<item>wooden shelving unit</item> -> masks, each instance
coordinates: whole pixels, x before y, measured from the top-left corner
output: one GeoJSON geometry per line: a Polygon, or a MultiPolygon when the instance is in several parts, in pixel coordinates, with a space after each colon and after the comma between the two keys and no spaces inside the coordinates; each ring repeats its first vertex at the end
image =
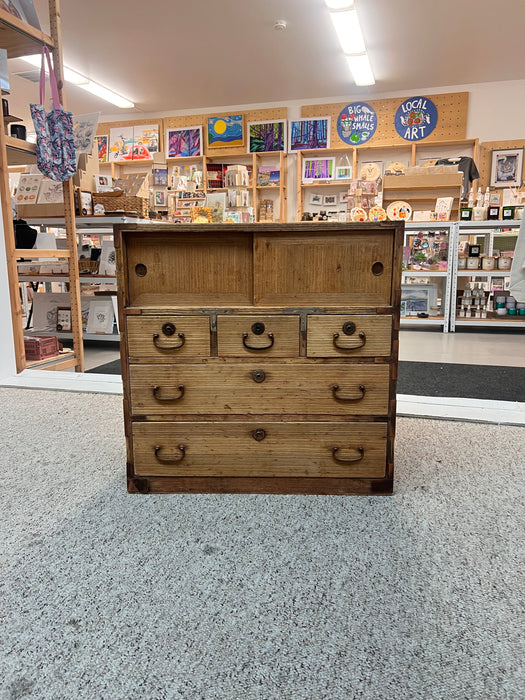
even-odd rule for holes
{"type": "Polygon", "coordinates": [[[412,207],[413,211],[422,211],[429,210],[434,211],[437,197],[453,197],[453,202],[450,220],[459,220],[459,214],[463,173],[453,173],[451,174],[438,174],[415,176],[384,176],[383,181],[383,205],[385,209],[393,202],[400,200],[407,201],[412,207]]]}
{"type": "MultiPolygon", "coordinates": [[[[53,369],[64,369],[74,366],[76,370],[82,372],[84,368],[79,278],[75,221],[74,194],[72,180],[63,183],[64,203],[64,215],[67,244],[67,250],[16,250],[11,211],[11,200],[8,177],[8,166],[18,166],[36,162],[35,145],[5,135],[4,115],[0,113],[0,195],[5,239],[15,353],[16,367],[19,372],[27,367],[24,346],[24,334],[17,265],[17,258],[22,257],[29,258],[36,257],[69,258],[68,277],[70,288],[70,303],[72,319],[73,357],[68,353],[63,358],[57,357],[52,364],[53,369]]],[[[65,107],[62,53],[61,49],[60,0],[48,0],[51,36],[47,36],[4,10],[0,10],[0,47],[6,49],[10,58],[39,53],[44,45],[52,50],[54,70],[59,88],[60,103],[65,107]]]]}

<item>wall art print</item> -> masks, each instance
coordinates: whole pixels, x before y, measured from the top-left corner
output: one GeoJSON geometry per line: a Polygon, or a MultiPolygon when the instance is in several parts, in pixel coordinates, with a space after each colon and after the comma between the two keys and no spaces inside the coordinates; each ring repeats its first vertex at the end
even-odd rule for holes
{"type": "Polygon", "coordinates": [[[171,158],[190,157],[198,157],[203,155],[202,142],[202,126],[191,126],[180,128],[169,128],[166,132],[166,145],[167,157],[171,158]]]}
{"type": "Polygon", "coordinates": [[[409,98],[403,101],[397,110],[394,119],[396,131],[401,138],[411,142],[420,141],[428,137],[436,127],[438,120],[438,112],[436,106],[429,98],[421,96],[409,98]]]}
{"type": "Polygon", "coordinates": [[[124,127],[115,127],[110,129],[109,148],[109,161],[150,160],[153,158],[153,154],[159,151],[159,129],[158,125],[152,124],[150,125],[144,125],[124,127]]]}
{"type": "Polygon", "coordinates": [[[305,158],[303,162],[302,183],[310,183],[321,180],[331,180],[334,178],[335,170],[335,158],[305,158]]]}
{"type": "Polygon", "coordinates": [[[350,145],[360,145],[370,140],[373,136],[377,127],[377,115],[374,109],[366,103],[362,102],[355,102],[346,106],[341,112],[337,120],[337,132],[341,140],[350,145]]]}
{"type": "Polygon", "coordinates": [[[286,151],[287,124],[286,120],[272,120],[264,122],[249,122],[247,126],[248,144],[247,153],[286,151]]]}
{"type": "Polygon", "coordinates": [[[522,181],[524,148],[518,149],[492,150],[491,154],[491,172],[490,185],[493,187],[521,187],[522,181]]]}
{"type": "Polygon", "coordinates": [[[100,135],[95,137],[95,142],[97,146],[98,152],[98,158],[100,163],[104,163],[108,162],[108,135],[100,135]]]}
{"type": "Polygon", "coordinates": [[[221,117],[212,117],[208,118],[208,148],[216,148],[228,146],[242,146],[244,143],[244,117],[240,114],[221,117]]]}
{"type": "Polygon", "coordinates": [[[293,152],[298,150],[327,149],[330,145],[330,124],[331,120],[329,116],[314,119],[310,118],[306,118],[290,121],[289,134],[289,152],[293,152]]]}

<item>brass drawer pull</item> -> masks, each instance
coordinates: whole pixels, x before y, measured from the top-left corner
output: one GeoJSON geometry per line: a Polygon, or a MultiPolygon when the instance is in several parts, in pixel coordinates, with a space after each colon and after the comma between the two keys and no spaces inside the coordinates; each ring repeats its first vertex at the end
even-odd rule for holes
{"type": "Polygon", "coordinates": [[[350,351],[358,349],[364,346],[366,342],[366,336],[364,332],[360,331],[358,335],[361,340],[361,344],[348,347],[338,344],[339,333],[333,333],[333,343],[336,348],[347,351],[350,351]]]}
{"type": "Polygon", "coordinates": [[[360,454],[356,457],[346,458],[341,458],[337,456],[337,452],[339,451],[340,447],[332,447],[332,456],[335,461],[342,464],[347,463],[356,462],[362,460],[364,456],[364,449],[361,445],[356,448],[360,454]]]}
{"type": "Polygon", "coordinates": [[[249,336],[248,332],[243,332],[243,343],[244,347],[250,350],[261,351],[270,349],[274,344],[274,335],[272,332],[268,332],[267,334],[271,344],[264,346],[251,346],[247,344],[246,340],[249,336]]]}
{"type": "Polygon", "coordinates": [[[182,444],[177,447],[181,454],[179,455],[167,457],[163,457],[159,454],[162,447],[157,445],[154,449],[155,453],[155,457],[158,462],[171,464],[180,462],[184,459],[185,455],[185,449],[187,448],[182,444]]]}
{"type": "Polygon", "coordinates": [[[360,394],[355,395],[351,396],[344,396],[338,395],[339,385],[336,384],[331,387],[333,396],[336,400],[352,402],[353,401],[359,401],[363,399],[365,395],[366,390],[365,385],[359,385],[360,394]]]}
{"type": "Polygon", "coordinates": [[[185,385],[181,384],[177,387],[180,392],[178,396],[164,397],[159,396],[160,391],[161,387],[157,385],[153,386],[153,395],[156,400],[164,402],[172,402],[180,400],[184,395],[185,389],[184,391],[184,386],[185,385]]]}
{"type": "Polygon", "coordinates": [[[162,345],[158,343],[159,336],[158,332],[153,334],[153,342],[155,346],[159,349],[164,350],[175,350],[179,349],[184,346],[185,342],[185,336],[183,332],[178,332],[178,336],[181,340],[180,344],[172,345],[162,345]]]}

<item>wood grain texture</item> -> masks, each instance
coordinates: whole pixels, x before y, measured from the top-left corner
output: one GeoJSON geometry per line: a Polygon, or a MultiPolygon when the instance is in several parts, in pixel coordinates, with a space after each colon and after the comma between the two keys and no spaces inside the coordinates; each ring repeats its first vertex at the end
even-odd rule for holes
{"type": "Polygon", "coordinates": [[[254,362],[266,356],[271,357],[295,357],[299,355],[299,324],[300,320],[299,316],[242,315],[223,315],[217,317],[218,356],[241,357],[251,358],[254,362]],[[254,323],[262,323],[266,329],[259,335],[253,334],[252,327],[254,323]],[[258,348],[257,350],[251,350],[245,347],[243,340],[251,347],[258,348]],[[273,345],[267,349],[261,349],[269,346],[272,342],[269,333],[273,334],[273,345]],[[244,339],[242,333],[248,333],[248,337],[244,339]]]}
{"type": "Polygon", "coordinates": [[[349,315],[312,315],[308,317],[307,352],[307,357],[364,357],[376,356],[389,357],[391,353],[392,316],[362,316],[347,314],[349,315]],[[355,324],[355,332],[351,335],[345,335],[343,327],[346,322],[351,322],[355,324]],[[347,350],[334,346],[334,333],[338,333],[339,337],[336,342],[347,350]],[[365,334],[365,344],[359,347],[364,340],[358,336],[361,331],[365,334]]]}
{"type": "Polygon", "coordinates": [[[159,317],[127,317],[126,322],[128,349],[130,362],[149,362],[172,363],[188,357],[210,357],[210,325],[208,316],[183,316],[171,315],[159,317]],[[174,324],[176,330],[174,336],[166,336],[162,330],[166,323],[174,324]],[[184,335],[184,343],[181,347],[173,348],[173,346],[180,345],[183,340],[177,336],[181,331],[184,335]],[[156,340],[155,333],[159,336],[156,340]]]}
{"type": "Polygon", "coordinates": [[[130,365],[131,406],[134,415],[160,415],[168,417],[205,414],[263,415],[268,414],[305,414],[314,419],[316,415],[387,415],[389,394],[389,365],[357,365],[337,364],[326,366],[300,366],[258,363],[254,362],[223,366],[189,365],[166,366],[130,365]],[[264,372],[264,382],[255,382],[252,372],[264,372]],[[159,386],[156,399],[153,390],[154,386],[159,386]],[[184,386],[184,395],[179,399],[181,392],[178,388],[184,386]],[[178,399],[169,402],[164,400],[171,397],[178,399]],[[340,388],[335,391],[331,388],[335,385],[340,388]]]}
{"type": "Polygon", "coordinates": [[[387,423],[332,424],[328,423],[273,423],[248,421],[236,423],[133,423],[135,473],[140,476],[171,475],[200,476],[252,476],[256,474],[261,477],[310,476],[332,478],[347,478],[358,477],[379,478],[385,476],[385,464],[387,423]],[[185,445],[184,459],[174,464],[167,464],[157,461],[154,448],[159,447],[159,457],[180,457],[179,445],[185,445]],[[363,458],[359,461],[340,464],[333,459],[332,447],[338,447],[341,459],[350,459],[359,455],[357,448],[363,447],[363,458]],[[266,436],[260,442],[252,437],[253,430],[265,430],[266,436]]]}
{"type": "Polygon", "coordinates": [[[327,237],[307,228],[300,234],[293,233],[289,234],[259,233],[255,235],[254,286],[254,304],[259,305],[309,306],[323,304],[337,304],[342,306],[367,305],[386,305],[390,303],[392,262],[392,231],[381,231],[372,236],[349,227],[348,232],[342,231],[327,237]],[[373,275],[372,266],[377,262],[383,263],[383,272],[379,275],[373,275]]]}

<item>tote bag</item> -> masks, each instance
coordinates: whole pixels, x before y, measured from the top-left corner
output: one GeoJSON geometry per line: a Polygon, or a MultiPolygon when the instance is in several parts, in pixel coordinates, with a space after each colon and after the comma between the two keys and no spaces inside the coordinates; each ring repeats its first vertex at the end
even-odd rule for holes
{"type": "Polygon", "coordinates": [[[67,181],[76,173],[76,158],[74,145],[73,122],[73,117],[72,113],[63,109],[60,103],[55,75],[52,69],[48,47],[43,47],[40,80],[40,104],[29,104],[37,138],[36,143],[37,163],[39,170],[45,175],[54,181],[67,181]],[[47,114],[45,110],[45,62],[46,58],[49,68],[49,77],[51,88],[53,109],[47,114]]]}

